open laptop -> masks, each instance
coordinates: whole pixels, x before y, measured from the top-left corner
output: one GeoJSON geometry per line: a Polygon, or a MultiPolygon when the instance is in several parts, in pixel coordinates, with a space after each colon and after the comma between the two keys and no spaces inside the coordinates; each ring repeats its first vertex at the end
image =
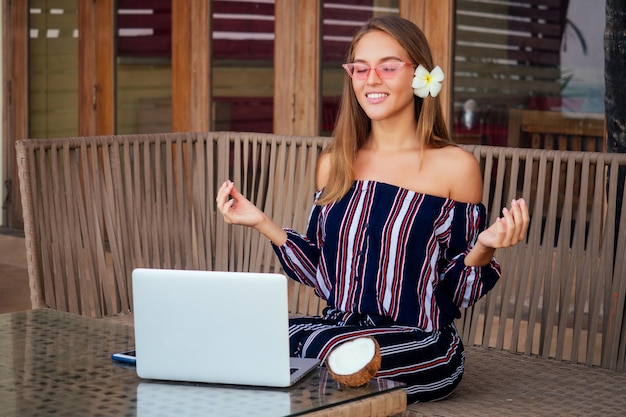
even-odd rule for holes
{"type": "Polygon", "coordinates": [[[280,274],[178,270],[138,268],[132,273],[135,331],[136,369],[140,378],[164,380],[278,387],[290,386],[318,365],[317,359],[289,358],[287,277],[280,274]]]}

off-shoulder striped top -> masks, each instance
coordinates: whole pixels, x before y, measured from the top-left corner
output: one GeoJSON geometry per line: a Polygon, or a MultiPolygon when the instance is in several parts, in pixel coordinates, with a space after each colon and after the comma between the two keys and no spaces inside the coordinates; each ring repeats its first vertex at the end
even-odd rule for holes
{"type": "Polygon", "coordinates": [[[435,331],[461,316],[459,308],[470,306],[494,286],[500,276],[500,267],[494,257],[488,265],[470,268],[464,264],[465,256],[475,244],[478,235],[486,226],[486,210],[482,204],[464,203],[440,197],[419,193],[381,182],[358,180],[342,199],[324,206],[313,206],[305,236],[286,228],[288,239],[285,245],[273,246],[287,274],[292,278],[315,289],[316,294],[326,300],[334,315],[343,314],[346,321],[353,315],[365,315],[402,325],[413,326],[426,331],[435,331]]]}

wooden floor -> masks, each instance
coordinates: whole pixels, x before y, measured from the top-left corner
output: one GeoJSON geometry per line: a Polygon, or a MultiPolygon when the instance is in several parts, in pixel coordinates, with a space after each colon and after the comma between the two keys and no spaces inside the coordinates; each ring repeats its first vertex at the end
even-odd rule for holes
{"type": "Polygon", "coordinates": [[[22,230],[9,229],[4,227],[0,227],[0,313],[29,310],[31,308],[29,294],[28,275],[26,259],[26,252],[22,230]]]}

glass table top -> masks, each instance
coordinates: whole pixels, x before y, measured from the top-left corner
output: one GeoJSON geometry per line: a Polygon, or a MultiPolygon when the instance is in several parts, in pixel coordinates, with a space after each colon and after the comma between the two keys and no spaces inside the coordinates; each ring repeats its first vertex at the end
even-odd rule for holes
{"type": "Polygon", "coordinates": [[[402,388],[402,384],[384,379],[373,379],[370,384],[359,388],[340,387],[321,366],[304,379],[288,389],[258,388],[222,385],[182,383],[144,380],[137,376],[134,367],[123,365],[110,359],[112,353],[125,350],[134,345],[134,333],[132,327],[106,320],[89,318],[53,310],[34,310],[20,313],[0,314],[0,415],[4,416],[171,416],[278,416],[297,415],[338,405],[402,388]]]}

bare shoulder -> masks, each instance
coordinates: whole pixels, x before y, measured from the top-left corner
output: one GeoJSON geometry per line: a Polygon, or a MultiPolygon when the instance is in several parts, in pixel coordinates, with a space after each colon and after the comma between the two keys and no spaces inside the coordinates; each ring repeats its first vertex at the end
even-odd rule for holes
{"type": "Polygon", "coordinates": [[[448,185],[449,189],[450,198],[458,201],[472,203],[478,203],[482,201],[482,174],[478,162],[474,156],[460,147],[454,146],[448,146],[444,148],[438,149],[436,153],[437,165],[440,169],[440,174],[448,185]]]}
{"type": "Polygon", "coordinates": [[[316,169],[315,185],[318,191],[323,189],[326,185],[328,181],[330,173],[331,159],[330,152],[326,151],[320,155],[317,162],[316,169]]]}

